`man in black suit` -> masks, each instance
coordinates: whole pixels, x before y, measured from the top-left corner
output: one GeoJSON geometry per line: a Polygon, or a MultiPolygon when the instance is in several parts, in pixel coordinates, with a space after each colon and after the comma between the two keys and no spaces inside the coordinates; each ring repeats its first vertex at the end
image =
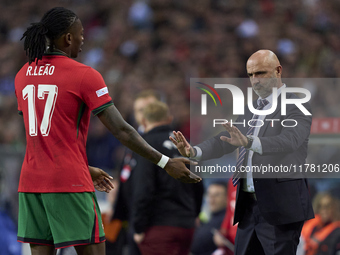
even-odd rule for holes
{"type": "MultiPolygon", "coordinates": [[[[310,115],[306,115],[297,107],[293,104],[287,104],[287,115],[281,115],[281,92],[286,85],[281,82],[282,68],[276,55],[268,50],[261,50],[254,53],[247,61],[247,72],[254,91],[260,97],[254,103],[258,110],[264,110],[271,109],[273,101],[272,89],[277,87],[277,109],[267,116],[263,115],[253,115],[246,106],[245,116],[239,116],[237,122],[244,120],[262,120],[264,124],[260,127],[240,126],[225,124],[226,131],[192,148],[180,132],[174,132],[175,139],[171,139],[182,155],[203,160],[220,157],[235,150],[239,146],[239,156],[233,181],[237,188],[237,194],[234,224],[239,223],[235,243],[235,255],[241,255],[246,254],[287,255],[296,253],[302,226],[304,221],[314,217],[308,190],[307,180],[302,177],[287,173],[276,173],[275,178],[265,178],[259,173],[238,173],[240,168],[265,165],[276,166],[299,166],[304,164],[307,156],[307,147],[312,119],[310,115]],[[294,127],[286,127],[264,119],[279,119],[280,121],[294,119],[298,124],[294,127]]],[[[286,97],[291,99],[298,98],[294,94],[287,93],[286,97]]],[[[302,105],[310,112],[309,104],[302,105]]]]}

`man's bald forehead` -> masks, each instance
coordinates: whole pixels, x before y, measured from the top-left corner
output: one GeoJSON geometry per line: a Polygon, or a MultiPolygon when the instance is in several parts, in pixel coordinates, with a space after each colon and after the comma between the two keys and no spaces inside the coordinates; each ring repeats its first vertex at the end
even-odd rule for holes
{"type": "Polygon", "coordinates": [[[280,64],[280,63],[275,53],[269,50],[259,50],[251,55],[248,60],[248,62],[250,61],[261,62],[267,64],[268,64],[271,66],[279,66],[280,64]]]}

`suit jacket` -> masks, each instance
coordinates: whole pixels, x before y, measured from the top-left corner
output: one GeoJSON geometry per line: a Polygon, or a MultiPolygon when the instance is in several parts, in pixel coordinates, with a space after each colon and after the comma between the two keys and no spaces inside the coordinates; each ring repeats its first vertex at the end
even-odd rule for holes
{"type": "MultiPolygon", "coordinates": [[[[261,142],[263,154],[254,153],[252,159],[252,166],[268,165],[275,166],[286,166],[288,167],[296,165],[297,169],[301,165],[306,163],[308,139],[310,132],[312,116],[305,116],[295,105],[287,104],[287,112],[285,116],[281,115],[281,95],[278,99],[277,109],[271,114],[264,119],[278,119],[281,121],[275,121],[273,126],[271,121],[264,121],[264,125],[260,129],[258,136],[261,142]],[[288,118],[296,120],[298,124],[294,127],[283,127],[280,122],[286,119],[286,125],[292,125],[292,121],[288,124],[288,118]]],[[[306,220],[314,217],[311,201],[308,190],[308,184],[302,173],[275,173],[266,179],[262,173],[253,173],[254,184],[259,210],[268,223],[275,225],[287,224],[306,220]]],[[[202,160],[220,157],[227,153],[234,151],[237,147],[233,146],[226,142],[220,140],[220,135],[231,136],[225,131],[210,139],[198,145],[202,151],[202,160]]],[[[234,224],[242,220],[246,207],[247,207],[245,193],[242,189],[243,181],[241,180],[237,188],[236,206],[235,211],[234,224]]],[[[245,116],[239,116],[236,122],[243,122],[243,118],[247,121],[251,119],[253,115],[246,106],[245,116]]],[[[238,125],[239,130],[245,135],[249,126],[238,125]]],[[[287,98],[298,98],[295,94],[287,93],[287,98]]],[[[311,112],[309,104],[307,103],[303,105],[311,112]]],[[[246,164],[247,154],[243,164],[246,164]]],[[[253,106],[257,105],[255,100],[253,106]]]]}

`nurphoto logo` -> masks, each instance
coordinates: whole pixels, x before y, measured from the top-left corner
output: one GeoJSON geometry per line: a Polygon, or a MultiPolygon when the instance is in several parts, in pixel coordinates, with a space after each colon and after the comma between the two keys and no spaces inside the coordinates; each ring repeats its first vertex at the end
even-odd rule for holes
{"type": "MultiPolygon", "coordinates": [[[[309,102],[311,98],[311,94],[310,91],[304,88],[296,87],[283,87],[281,90],[281,115],[287,115],[287,104],[294,104],[305,115],[312,115],[303,104],[309,102]],[[287,93],[300,93],[306,96],[302,98],[287,98],[287,93]]],[[[214,84],[214,87],[202,82],[196,82],[210,89],[218,99],[222,107],[222,101],[220,96],[215,89],[226,89],[231,92],[233,104],[233,115],[244,115],[245,96],[240,88],[231,84],[214,84]]],[[[247,106],[250,112],[256,115],[270,115],[276,111],[278,103],[278,92],[276,87],[272,87],[272,104],[270,108],[271,109],[261,110],[256,109],[253,105],[253,87],[247,87],[247,106]]],[[[201,115],[207,115],[207,94],[211,97],[214,102],[215,106],[217,106],[216,100],[213,94],[208,90],[198,86],[197,88],[207,93],[201,95],[201,115]]],[[[281,120],[277,119],[266,119],[264,120],[248,121],[248,126],[260,127],[264,125],[264,121],[270,121],[273,128],[275,122],[281,120]]],[[[230,122],[232,124],[241,124],[246,125],[246,121],[236,123],[231,120],[221,119],[213,119],[213,127],[230,122]]],[[[280,124],[285,127],[294,127],[298,124],[297,120],[291,119],[286,119],[280,124]]]]}

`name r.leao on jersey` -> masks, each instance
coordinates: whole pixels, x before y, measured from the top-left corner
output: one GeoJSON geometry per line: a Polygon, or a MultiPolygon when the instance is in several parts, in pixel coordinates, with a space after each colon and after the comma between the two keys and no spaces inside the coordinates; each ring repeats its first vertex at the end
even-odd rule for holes
{"type": "Polygon", "coordinates": [[[55,67],[55,66],[48,64],[44,65],[46,66],[36,66],[33,68],[32,66],[28,66],[26,73],[26,76],[35,76],[52,75],[54,73],[55,67]]]}

